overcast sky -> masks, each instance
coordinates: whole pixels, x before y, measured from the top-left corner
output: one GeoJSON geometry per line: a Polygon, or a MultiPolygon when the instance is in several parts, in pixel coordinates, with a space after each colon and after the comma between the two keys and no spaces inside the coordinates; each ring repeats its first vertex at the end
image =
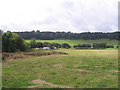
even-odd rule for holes
{"type": "Polygon", "coordinates": [[[33,30],[48,31],[61,31],[82,32],[90,31],[93,32],[106,32],[117,31],[118,25],[117,27],[118,19],[118,1],[120,0],[0,0],[0,29],[4,30],[4,31],[8,30],[13,31],[25,31],[29,30],[29,31],[33,30]]]}

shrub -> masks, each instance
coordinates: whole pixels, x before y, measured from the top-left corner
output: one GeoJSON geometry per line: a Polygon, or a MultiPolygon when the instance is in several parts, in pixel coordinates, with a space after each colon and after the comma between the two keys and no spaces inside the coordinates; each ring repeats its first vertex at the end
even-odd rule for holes
{"type": "Polygon", "coordinates": [[[118,44],[116,47],[117,48],[119,48],[118,44]]]}
{"type": "Polygon", "coordinates": [[[72,47],[68,44],[66,43],[65,43],[63,45],[62,43],[62,48],[66,48],[67,49],[72,47]]]}
{"type": "Polygon", "coordinates": [[[30,44],[29,42],[31,48],[36,48],[36,40],[34,38],[30,40],[30,44]]]}
{"type": "Polygon", "coordinates": [[[103,48],[107,48],[107,43],[94,43],[93,46],[93,48],[98,49],[103,48]]]}
{"type": "Polygon", "coordinates": [[[91,48],[91,45],[89,44],[80,44],[72,46],[77,49],[86,49],[91,48]]]}
{"type": "Polygon", "coordinates": [[[107,48],[114,48],[114,46],[112,45],[107,45],[107,48]]]}
{"type": "Polygon", "coordinates": [[[35,48],[42,48],[43,47],[43,43],[39,42],[37,42],[35,46],[37,47],[35,48]]]}

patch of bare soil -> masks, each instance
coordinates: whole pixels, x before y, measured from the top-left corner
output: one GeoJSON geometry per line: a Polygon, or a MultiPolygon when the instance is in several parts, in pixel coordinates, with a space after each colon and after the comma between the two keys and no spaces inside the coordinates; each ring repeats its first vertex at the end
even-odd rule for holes
{"type": "Polygon", "coordinates": [[[112,71],[109,72],[120,72],[120,71],[116,70],[114,70],[112,71]]]}
{"type": "Polygon", "coordinates": [[[90,72],[92,71],[87,70],[75,69],[70,69],[71,71],[75,71],[81,73],[81,74],[85,74],[90,72]]]}
{"type": "Polygon", "coordinates": [[[39,85],[31,86],[27,87],[30,88],[41,87],[42,86],[43,88],[44,84],[47,84],[48,86],[61,88],[71,88],[68,86],[64,86],[58,85],[51,83],[41,80],[33,80],[32,83],[37,84],[39,85]]]}
{"type": "Polygon", "coordinates": [[[22,58],[32,57],[36,56],[40,56],[53,55],[62,55],[60,54],[64,55],[68,55],[68,53],[62,52],[25,52],[13,53],[9,53],[3,52],[2,55],[2,59],[5,60],[10,60],[22,58]]]}
{"type": "Polygon", "coordinates": [[[60,68],[65,67],[61,64],[55,64],[51,66],[55,68],[60,68]]]}
{"type": "Polygon", "coordinates": [[[88,66],[90,65],[81,65],[79,66],[84,67],[88,66]]]}
{"type": "Polygon", "coordinates": [[[93,66],[95,67],[90,67],[93,69],[98,69],[102,66],[93,66]]]}

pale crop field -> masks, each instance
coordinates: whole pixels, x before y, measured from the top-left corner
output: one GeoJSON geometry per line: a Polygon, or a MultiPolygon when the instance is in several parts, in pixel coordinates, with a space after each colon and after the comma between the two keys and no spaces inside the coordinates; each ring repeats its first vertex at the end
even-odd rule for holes
{"type": "Polygon", "coordinates": [[[67,55],[53,55],[28,58],[21,59],[3,62],[3,87],[8,88],[118,88],[118,50],[116,49],[110,49],[104,50],[106,49],[96,50],[98,49],[92,50],[86,49],[86,50],[66,49],[59,49],[55,51],[65,52],[69,54],[67,55]]]}

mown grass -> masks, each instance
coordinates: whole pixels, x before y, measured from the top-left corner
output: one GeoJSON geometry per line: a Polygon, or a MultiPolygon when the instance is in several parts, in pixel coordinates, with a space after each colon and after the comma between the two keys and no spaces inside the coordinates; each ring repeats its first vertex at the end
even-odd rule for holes
{"type": "MultiPolygon", "coordinates": [[[[57,55],[45,56],[30,58],[19,59],[15,61],[11,61],[3,63],[3,87],[8,88],[26,88],[30,86],[35,86],[36,84],[31,82],[34,80],[43,80],[47,82],[63,86],[68,86],[72,88],[117,88],[118,86],[118,71],[117,73],[118,67],[118,53],[117,49],[101,50],[85,50],[65,49],[60,49],[55,51],[62,51],[69,53],[69,55],[57,55]]],[[[45,84],[35,87],[38,88],[56,88],[45,84]]]]}
{"type": "MultiPolygon", "coordinates": [[[[98,40],[35,40],[38,42],[47,42],[54,43],[58,43],[62,44],[63,43],[67,43],[71,45],[72,46],[79,44],[88,44],[86,43],[91,44],[100,42],[107,43],[109,45],[118,45],[118,41],[116,40],[115,40],[102,39],[98,40]]],[[[26,40],[28,42],[31,40],[26,40]]]]}

